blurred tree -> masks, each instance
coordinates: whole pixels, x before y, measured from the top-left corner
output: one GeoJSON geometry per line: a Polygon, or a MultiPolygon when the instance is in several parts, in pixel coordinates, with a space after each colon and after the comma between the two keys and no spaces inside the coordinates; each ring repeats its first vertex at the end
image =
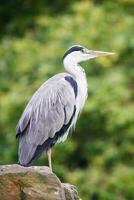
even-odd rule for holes
{"type": "MultiPolygon", "coordinates": [[[[0,36],[7,35],[23,36],[26,30],[30,30],[28,31],[35,29],[36,25],[37,25],[36,22],[35,17],[41,14],[48,14],[55,15],[70,11],[70,4],[75,1],[60,0],[54,1],[55,0],[48,1],[50,0],[37,0],[39,1],[34,0],[30,0],[24,1],[18,0],[12,1],[14,0],[9,0],[5,1],[1,0],[0,11],[0,27],[2,27],[1,31],[0,32],[0,36]]],[[[74,0],[76,1],[78,0],[74,0]]]]}
{"type": "MultiPolygon", "coordinates": [[[[26,104],[33,93],[43,82],[56,73],[63,71],[61,60],[64,52],[68,47],[74,44],[82,44],[92,49],[111,51],[115,51],[117,53],[114,57],[92,60],[84,64],[89,84],[89,97],[83,112],[76,127],[76,132],[66,142],[55,147],[53,156],[54,162],[54,170],[63,181],[69,181],[78,185],[82,199],[88,199],[99,198],[99,200],[111,200],[115,199],[126,200],[134,199],[134,172],[133,168],[134,164],[134,104],[134,70],[133,66],[134,48],[133,29],[134,25],[133,14],[133,0],[119,0],[115,1],[105,0],[97,1],[93,0],[73,1],[29,1],[23,2],[18,0],[12,1],[1,1],[0,12],[0,30],[1,34],[0,53],[0,164],[17,162],[17,142],[15,138],[15,127],[22,112],[26,104]]],[[[44,165],[44,155],[36,164],[44,165]]]]}

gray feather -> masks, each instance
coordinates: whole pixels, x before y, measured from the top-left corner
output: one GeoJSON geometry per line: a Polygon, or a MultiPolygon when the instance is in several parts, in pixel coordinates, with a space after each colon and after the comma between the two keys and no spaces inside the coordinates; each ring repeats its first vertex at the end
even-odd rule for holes
{"type": "Polygon", "coordinates": [[[21,117],[17,126],[17,134],[19,134],[20,135],[19,140],[19,162],[24,165],[26,165],[32,158],[35,152],[38,145],[42,145],[48,138],[53,138],[56,132],[57,132],[61,129],[63,125],[68,123],[73,113],[75,103],[76,103],[74,91],[70,85],[64,78],[64,77],[69,74],[63,73],[55,76],[51,78],[42,85],[35,93],[29,102],[24,111],[21,117]]]}

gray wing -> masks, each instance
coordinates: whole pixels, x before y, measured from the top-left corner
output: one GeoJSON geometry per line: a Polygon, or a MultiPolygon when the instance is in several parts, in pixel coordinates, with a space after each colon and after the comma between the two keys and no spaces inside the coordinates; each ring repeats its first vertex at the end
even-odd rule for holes
{"type": "Polygon", "coordinates": [[[50,79],[39,88],[33,96],[26,107],[19,122],[17,126],[17,135],[19,135],[19,162],[23,165],[27,165],[32,159],[34,155],[37,148],[50,138],[54,137],[56,132],[58,132],[62,127],[68,123],[72,116],[74,111],[75,99],[75,95],[73,89],[69,83],[65,79],[65,74],[59,74],[50,79]]]}

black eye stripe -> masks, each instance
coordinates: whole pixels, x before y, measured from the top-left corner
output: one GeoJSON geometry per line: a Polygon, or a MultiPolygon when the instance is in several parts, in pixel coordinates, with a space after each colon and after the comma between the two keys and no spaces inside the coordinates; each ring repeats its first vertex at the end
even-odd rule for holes
{"type": "Polygon", "coordinates": [[[74,46],[72,47],[66,51],[64,55],[63,54],[63,59],[69,54],[75,51],[80,51],[84,48],[80,46],[74,46]]]}

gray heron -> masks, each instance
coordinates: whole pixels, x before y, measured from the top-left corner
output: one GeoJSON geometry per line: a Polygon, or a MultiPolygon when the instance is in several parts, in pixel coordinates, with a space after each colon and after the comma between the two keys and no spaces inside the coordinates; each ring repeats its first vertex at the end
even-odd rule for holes
{"type": "Polygon", "coordinates": [[[51,149],[56,143],[63,142],[66,140],[70,130],[75,124],[77,120],[78,115],[82,109],[84,105],[87,98],[87,84],[86,75],[84,70],[79,63],[96,57],[102,56],[113,55],[113,53],[107,52],[98,51],[90,50],[82,46],[78,45],[74,45],[68,49],[65,53],[63,57],[63,62],[66,73],[60,73],[52,77],[42,84],[40,88],[36,91],[28,103],[20,119],[16,128],[16,137],[19,138],[19,147],[18,151],[19,159],[18,163],[23,166],[30,166],[34,161],[38,159],[44,150],[47,154],[49,166],[52,171],[51,154],[51,149]]]}

